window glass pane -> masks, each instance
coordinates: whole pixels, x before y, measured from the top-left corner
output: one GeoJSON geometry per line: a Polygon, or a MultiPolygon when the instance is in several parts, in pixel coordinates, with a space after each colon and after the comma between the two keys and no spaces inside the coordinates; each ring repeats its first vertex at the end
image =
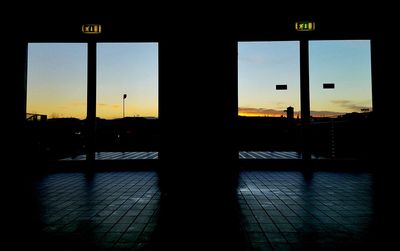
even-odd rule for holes
{"type": "Polygon", "coordinates": [[[299,158],[298,147],[300,123],[299,119],[300,111],[300,66],[299,45],[299,41],[279,41],[275,42],[240,42],[238,45],[238,79],[239,141],[241,151],[240,158],[299,158]],[[245,151],[259,151],[254,153],[245,153],[245,151]],[[274,155],[275,151],[281,152],[274,155]]]}
{"type": "Polygon", "coordinates": [[[97,117],[105,119],[117,119],[123,117],[123,95],[126,94],[125,103],[125,117],[135,117],[158,118],[158,47],[157,43],[97,43],[97,117]]]}
{"type": "Polygon", "coordinates": [[[327,158],[356,158],[367,157],[369,141],[368,137],[371,124],[372,100],[371,69],[370,40],[339,40],[337,41],[311,41],[309,47],[310,63],[310,107],[311,111],[312,147],[314,154],[327,158]]]}
{"type": "Polygon", "coordinates": [[[33,152],[37,153],[37,156],[53,159],[58,159],[81,154],[84,150],[84,119],[86,118],[87,80],[87,45],[82,43],[28,43],[28,50],[27,98],[27,124],[29,132],[29,140],[33,152]]]}
{"type": "MultiPolygon", "coordinates": [[[[158,147],[158,43],[97,43],[97,118],[98,116],[96,139],[98,152],[143,152],[156,151],[158,147]]],[[[148,154],[142,154],[137,158],[148,157],[148,154]]],[[[114,159],[116,155],[108,155],[114,159]]],[[[125,158],[133,158],[134,155],[125,158]]]]}
{"type": "Polygon", "coordinates": [[[238,47],[238,81],[239,103],[239,115],[244,116],[279,117],[286,116],[286,109],[290,106],[294,108],[296,117],[300,110],[300,82],[299,41],[288,41],[284,42],[280,41],[278,42],[240,42],[238,47]],[[287,85],[287,90],[277,90],[275,85],[287,85]]]}
{"type": "Polygon", "coordinates": [[[352,41],[310,41],[310,96],[311,116],[316,117],[337,117],[340,115],[349,114],[354,112],[358,113],[372,110],[371,64],[370,51],[370,42],[365,40],[352,41]],[[334,84],[334,88],[324,88],[325,83],[330,83],[334,84]]]}

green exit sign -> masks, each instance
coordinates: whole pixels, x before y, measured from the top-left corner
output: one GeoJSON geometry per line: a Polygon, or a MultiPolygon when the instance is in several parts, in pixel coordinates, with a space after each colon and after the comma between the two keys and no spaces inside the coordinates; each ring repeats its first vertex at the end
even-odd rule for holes
{"type": "Polygon", "coordinates": [[[303,22],[296,22],[295,25],[295,29],[298,31],[314,31],[315,29],[315,22],[305,21],[301,21],[303,22]]]}

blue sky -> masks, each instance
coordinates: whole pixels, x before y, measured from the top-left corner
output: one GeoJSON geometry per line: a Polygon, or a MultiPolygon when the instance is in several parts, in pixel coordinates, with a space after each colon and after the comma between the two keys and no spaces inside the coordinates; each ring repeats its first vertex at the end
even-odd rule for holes
{"type": "Polygon", "coordinates": [[[241,42],[238,46],[238,82],[239,106],[241,114],[252,115],[250,114],[259,115],[266,114],[274,116],[285,114],[284,110],[289,106],[293,106],[296,112],[300,109],[300,72],[299,41],[286,41],[284,42],[241,42]],[[288,90],[275,90],[275,86],[279,84],[287,84],[288,90]]]}
{"type": "Polygon", "coordinates": [[[122,98],[123,94],[127,94],[125,101],[125,116],[135,116],[158,117],[158,47],[157,43],[97,43],[97,116],[104,118],[117,118],[122,116],[122,98]]]}
{"type": "Polygon", "coordinates": [[[27,113],[33,113],[46,114],[50,117],[76,117],[82,119],[86,117],[87,77],[87,44],[83,43],[28,43],[28,63],[27,86],[27,113]]]}
{"type": "Polygon", "coordinates": [[[342,113],[355,112],[360,112],[360,108],[367,108],[372,109],[371,59],[370,52],[370,42],[366,40],[351,40],[345,41],[311,41],[309,46],[310,50],[310,100],[311,110],[316,111],[330,111],[342,113]],[[335,83],[335,89],[322,89],[322,83],[335,83]]]}

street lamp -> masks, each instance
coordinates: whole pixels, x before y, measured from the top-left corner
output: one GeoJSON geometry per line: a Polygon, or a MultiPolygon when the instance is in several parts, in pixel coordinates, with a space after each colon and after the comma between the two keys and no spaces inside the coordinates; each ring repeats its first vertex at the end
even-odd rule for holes
{"type": "Polygon", "coordinates": [[[125,118],[125,100],[127,96],[127,94],[123,94],[123,118],[125,118]]]}

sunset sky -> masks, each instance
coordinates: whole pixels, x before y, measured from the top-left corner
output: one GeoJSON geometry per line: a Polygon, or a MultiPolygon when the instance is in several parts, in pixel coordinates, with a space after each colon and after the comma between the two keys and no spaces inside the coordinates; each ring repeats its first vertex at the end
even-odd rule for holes
{"type": "Polygon", "coordinates": [[[118,118],[122,117],[122,100],[123,94],[127,94],[125,101],[125,116],[158,117],[158,47],[157,43],[97,43],[97,116],[103,118],[118,118]]]}
{"type": "Polygon", "coordinates": [[[357,41],[311,41],[309,46],[310,52],[310,98],[311,114],[315,116],[320,116],[322,115],[329,116],[331,112],[341,113],[360,112],[363,107],[372,110],[371,58],[370,51],[370,41],[366,40],[359,40],[357,41]],[[322,83],[335,83],[335,89],[322,89],[322,83]]]}
{"type": "Polygon", "coordinates": [[[86,117],[87,79],[87,44],[83,43],[69,43],[65,44],[59,43],[28,43],[28,63],[27,86],[27,113],[34,113],[45,114],[51,117],[76,117],[82,119],[86,117]]]}
{"type": "MultiPolygon", "coordinates": [[[[97,117],[110,119],[123,117],[123,94],[127,94],[125,101],[125,116],[134,117],[132,116],[158,117],[158,43],[97,43],[97,117]]],[[[28,78],[27,113],[33,113],[46,114],[50,117],[74,117],[82,119],[86,118],[87,72],[87,45],[83,43],[29,43],[28,48],[28,78]]]]}
{"type": "Polygon", "coordinates": [[[300,106],[300,72],[299,45],[299,41],[287,42],[241,42],[238,46],[238,82],[239,104],[239,114],[249,116],[279,116],[286,113],[283,111],[289,106],[294,107],[295,111],[298,111],[300,106]],[[288,90],[275,90],[276,84],[287,84],[288,90]]]}
{"type": "MultiPolygon", "coordinates": [[[[125,116],[158,117],[158,43],[97,43],[97,117],[110,119],[122,117],[123,94],[127,94],[125,116]]],[[[295,108],[295,112],[300,112],[300,86],[299,41],[286,41],[284,42],[240,42],[238,46],[238,70],[239,114],[249,116],[281,116],[289,105],[295,108]],[[287,84],[289,90],[275,90],[276,84],[287,84]]],[[[311,112],[313,116],[331,116],[351,112],[360,112],[361,108],[372,108],[370,42],[365,40],[338,41],[310,41],[310,94],[311,112]],[[322,83],[335,83],[335,89],[322,89],[322,83]]],[[[50,117],[76,117],[82,119],[86,117],[87,73],[87,43],[29,43],[28,49],[27,113],[46,114],[50,117]]]]}

